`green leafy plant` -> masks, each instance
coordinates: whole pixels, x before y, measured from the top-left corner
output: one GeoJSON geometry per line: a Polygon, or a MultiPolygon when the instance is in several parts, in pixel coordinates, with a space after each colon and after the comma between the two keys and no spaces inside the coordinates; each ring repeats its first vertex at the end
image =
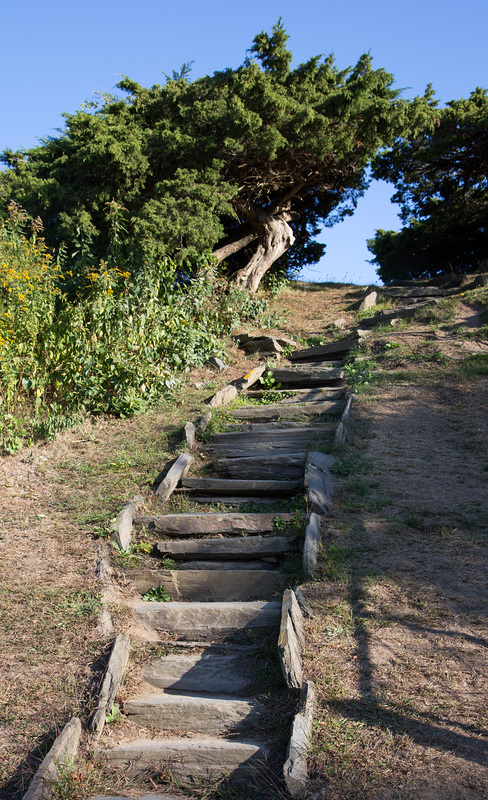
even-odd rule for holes
{"type": "Polygon", "coordinates": [[[123,716],[120,709],[117,704],[112,704],[110,711],[106,714],[105,719],[106,723],[109,724],[119,722],[123,719],[123,716]]]}
{"type": "Polygon", "coordinates": [[[171,596],[164,587],[165,586],[159,585],[161,586],[153,587],[144,594],[142,599],[145,601],[149,601],[166,602],[171,601],[171,596]]]}

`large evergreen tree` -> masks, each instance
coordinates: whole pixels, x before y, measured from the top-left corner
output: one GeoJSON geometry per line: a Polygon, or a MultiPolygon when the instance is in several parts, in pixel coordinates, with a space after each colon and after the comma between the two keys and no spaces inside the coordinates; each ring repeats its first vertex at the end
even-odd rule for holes
{"type": "Polygon", "coordinates": [[[314,240],[320,229],[351,212],[366,187],[366,168],[377,151],[422,122],[432,112],[425,98],[409,102],[400,99],[391,75],[382,69],[373,70],[369,55],[361,56],[356,66],[340,71],[331,57],[316,56],[292,70],[286,34],[280,20],[270,35],[263,32],[255,37],[250,54],[239,69],[228,69],[190,82],[186,66],[165,83],[147,89],[125,77],[118,85],[127,98],[107,97],[101,103],[66,116],[65,130],[24,153],[3,152],[3,160],[10,168],[3,178],[7,194],[44,222],[49,242],[55,245],[89,235],[102,254],[109,236],[105,205],[113,201],[126,207],[129,236],[151,257],[170,256],[190,259],[205,250],[213,252],[219,261],[225,260],[236,281],[254,290],[267,270],[277,261],[285,267],[317,262],[325,249],[314,240]]]}
{"type": "Polygon", "coordinates": [[[477,267],[480,262],[488,257],[488,99],[486,90],[478,88],[467,99],[453,100],[443,109],[437,110],[435,120],[417,135],[410,135],[401,139],[391,148],[377,157],[374,168],[374,176],[393,182],[397,190],[391,199],[400,204],[403,227],[399,232],[379,230],[368,245],[374,256],[373,262],[379,265],[378,274],[386,282],[399,278],[413,279],[432,276],[451,271],[464,272],[477,267]]]}

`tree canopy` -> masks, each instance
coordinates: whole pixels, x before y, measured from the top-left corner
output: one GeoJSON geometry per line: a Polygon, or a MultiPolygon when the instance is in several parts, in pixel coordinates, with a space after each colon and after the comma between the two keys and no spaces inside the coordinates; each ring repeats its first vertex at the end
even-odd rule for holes
{"type": "Polygon", "coordinates": [[[351,213],[367,185],[366,168],[380,148],[391,145],[409,130],[417,130],[433,114],[427,98],[402,101],[388,71],[373,68],[370,55],[362,55],[355,66],[339,71],[332,56],[315,56],[292,70],[287,35],[280,20],[270,34],[258,33],[242,66],[190,81],[187,64],[163,84],[145,88],[125,76],[117,86],[126,97],[105,97],[65,117],[65,129],[32,149],[21,152],[4,151],[2,158],[9,168],[3,177],[6,194],[44,222],[47,242],[55,246],[90,236],[96,251],[103,253],[109,238],[106,204],[116,202],[127,210],[126,226],[130,239],[150,258],[170,257],[190,260],[205,251],[212,251],[219,262],[224,260],[236,282],[255,290],[266,271],[277,261],[285,269],[319,261],[325,247],[314,240],[321,228],[351,213]]]}
{"type": "MultiPolygon", "coordinates": [[[[414,279],[433,276],[450,271],[464,272],[477,267],[488,255],[488,99],[486,90],[478,88],[466,99],[454,100],[435,112],[434,124],[429,124],[418,134],[400,138],[392,148],[376,157],[374,175],[392,182],[397,189],[391,200],[401,205],[400,217],[405,226],[398,232],[378,230],[368,246],[374,257],[372,262],[379,265],[378,273],[385,283],[398,278],[414,279]]],[[[436,105],[432,98],[432,108],[436,105]]]]}

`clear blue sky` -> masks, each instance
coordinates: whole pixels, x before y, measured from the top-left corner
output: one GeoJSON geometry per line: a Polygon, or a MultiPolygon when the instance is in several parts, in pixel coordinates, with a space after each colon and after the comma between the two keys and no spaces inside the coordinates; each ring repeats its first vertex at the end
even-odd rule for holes
{"type": "MultiPolygon", "coordinates": [[[[316,54],[334,53],[340,69],[355,63],[362,52],[371,51],[375,67],[384,67],[395,76],[397,86],[405,89],[406,97],[423,93],[427,83],[432,83],[441,103],[467,95],[477,86],[488,87],[487,33],[488,29],[488,3],[484,0],[466,0],[454,3],[447,0],[412,0],[408,4],[381,0],[351,0],[342,4],[315,0],[254,0],[233,4],[231,0],[187,0],[178,3],[173,0],[86,0],[82,2],[24,0],[23,4],[5,3],[1,13],[3,74],[0,89],[0,150],[31,147],[63,125],[62,112],[73,112],[94,92],[110,93],[123,73],[146,86],[164,82],[164,76],[188,61],[193,61],[192,78],[241,64],[255,35],[262,30],[270,31],[280,15],[289,35],[295,65],[316,54]]],[[[389,201],[393,187],[375,184],[360,203],[355,216],[322,234],[328,250],[322,262],[302,275],[311,280],[345,280],[364,284],[377,280],[364,242],[378,228],[399,228],[396,211],[389,201]]]]}

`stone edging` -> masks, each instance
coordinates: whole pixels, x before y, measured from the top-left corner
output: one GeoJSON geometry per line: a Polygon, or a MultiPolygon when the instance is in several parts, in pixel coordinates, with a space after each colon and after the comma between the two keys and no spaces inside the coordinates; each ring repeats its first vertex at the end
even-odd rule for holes
{"type": "Polygon", "coordinates": [[[51,786],[55,781],[60,770],[72,766],[75,760],[78,750],[81,733],[81,723],[79,717],[73,717],[65,726],[55,741],[39,767],[31,782],[23,800],[47,800],[52,795],[51,786]]]}

